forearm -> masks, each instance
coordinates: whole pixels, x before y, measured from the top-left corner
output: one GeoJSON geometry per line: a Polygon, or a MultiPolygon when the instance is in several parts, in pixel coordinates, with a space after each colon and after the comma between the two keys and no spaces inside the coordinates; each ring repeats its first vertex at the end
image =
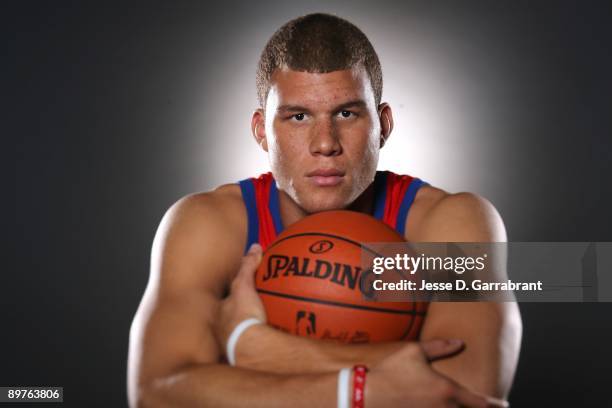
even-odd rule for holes
{"type": "Polygon", "coordinates": [[[329,407],[335,406],[337,395],[337,373],[289,375],[267,373],[219,364],[196,365],[169,377],[157,381],[142,391],[139,408],[151,408],[228,407],[247,406],[255,408],[260,407],[310,407],[314,406],[329,407]]]}
{"type": "Polygon", "coordinates": [[[457,304],[433,304],[430,309],[452,308],[455,313],[452,322],[436,321],[436,327],[427,327],[422,337],[425,340],[432,337],[454,337],[463,339],[465,343],[465,349],[462,353],[450,358],[437,361],[431,364],[434,369],[472,390],[500,398],[505,398],[509,394],[517,364],[520,346],[521,330],[520,316],[516,304],[510,303],[501,304],[464,302],[457,304]]]}
{"type": "Polygon", "coordinates": [[[359,363],[371,366],[378,362],[407,344],[406,342],[392,342],[372,344],[342,344],[337,342],[317,340],[291,335],[266,325],[257,325],[246,331],[242,336],[236,350],[237,363],[240,366],[272,373],[297,374],[324,372],[336,372],[342,368],[349,367],[359,363]]]}

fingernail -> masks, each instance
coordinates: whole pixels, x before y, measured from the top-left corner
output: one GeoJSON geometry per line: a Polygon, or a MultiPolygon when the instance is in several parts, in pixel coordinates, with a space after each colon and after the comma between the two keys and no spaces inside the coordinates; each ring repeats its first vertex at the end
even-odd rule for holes
{"type": "Polygon", "coordinates": [[[507,408],[510,406],[508,402],[508,401],[490,397],[487,398],[488,402],[488,405],[491,407],[501,408],[499,407],[507,408]]]}
{"type": "Polygon", "coordinates": [[[459,346],[463,344],[463,341],[460,339],[447,339],[447,344],[451,346],[459,346]]]}
{"type": "Polygon", "coordinates": [[[261,251],[261,246],[257,243],[253,243],[250,247],[248,251],[248,253],[255,253],[261,251]]]}

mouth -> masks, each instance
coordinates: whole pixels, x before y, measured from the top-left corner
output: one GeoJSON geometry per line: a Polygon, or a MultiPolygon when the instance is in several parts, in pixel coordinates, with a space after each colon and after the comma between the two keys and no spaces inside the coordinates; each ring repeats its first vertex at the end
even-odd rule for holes
{"type": "Polygon", "coordinates": [[[322,187],[329,187],[339,185],[343,180],[346,173],[342,171],[337,169],[317,169],[307,174],[306,176],[310,182],[317,186],[322,187]]]}

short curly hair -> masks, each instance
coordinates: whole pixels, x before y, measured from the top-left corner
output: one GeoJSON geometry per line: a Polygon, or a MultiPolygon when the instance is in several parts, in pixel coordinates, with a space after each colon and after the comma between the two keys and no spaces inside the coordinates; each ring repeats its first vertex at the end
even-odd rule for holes
{"type": "Polygon", "coordinates": [[[372,45],[364,33],[357,27],[351,23],[334,15],[319,13],[315,13],[296,18],[286,23],[273,34],[263,50],[259,61],[256,78],[258,98],[261,107],[264,108],[270,88],[270,83],[273,72],[277,69],[286,67],[292,70],[314,73],[324,73],[340,70],[350,69],[361,65],[368,74],[375,97],[376,105],[380,104],[382,93],[382,71],[379,59],[372,45]]]}

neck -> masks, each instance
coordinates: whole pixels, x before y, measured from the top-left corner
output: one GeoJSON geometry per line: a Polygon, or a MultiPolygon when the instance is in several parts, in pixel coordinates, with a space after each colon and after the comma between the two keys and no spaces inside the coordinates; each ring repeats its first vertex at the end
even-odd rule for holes
{"type": "MultiPolygon", "coordinates": [[[[280,213],[282,222],[285,227],[290,225],[311,214],[302,208],[287,194],[283,191],[279,190],[279,199],[280,213]]],[[[372,214],[374,206],[374,183],[372,182],[360,196],[349,205],[342,209],[369,214],[372,214]]]]}

